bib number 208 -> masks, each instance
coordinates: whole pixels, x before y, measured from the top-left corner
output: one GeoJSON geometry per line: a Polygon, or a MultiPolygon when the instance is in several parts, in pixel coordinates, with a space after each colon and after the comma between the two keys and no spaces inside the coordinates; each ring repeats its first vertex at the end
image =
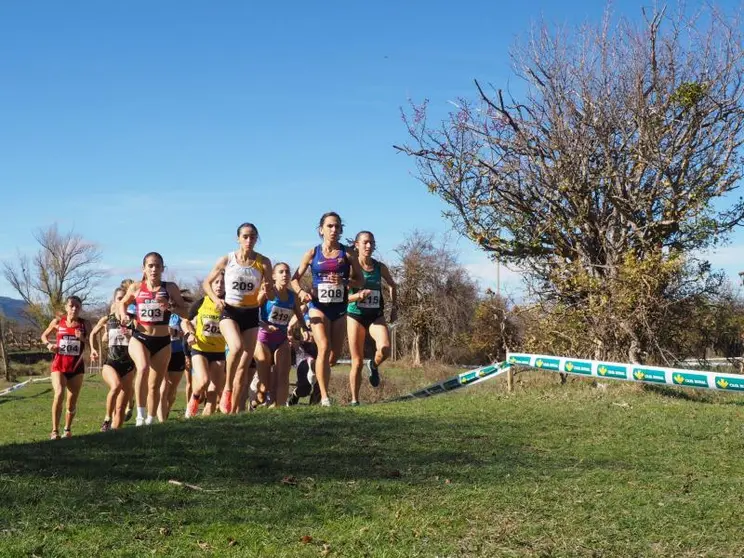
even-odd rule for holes
{"type": "Polygon", "coordinates": [[[324,284],[320,284],[318,287],[318,300],[322,303],[334,303],[343,302],[344,298],[344,288],[342,285],[324,284]]]}

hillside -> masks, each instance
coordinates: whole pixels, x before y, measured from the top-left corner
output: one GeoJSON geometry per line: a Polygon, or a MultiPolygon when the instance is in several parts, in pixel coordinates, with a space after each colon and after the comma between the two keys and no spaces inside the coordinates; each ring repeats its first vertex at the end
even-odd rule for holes
{"type": "Polygon", "coordinates": [[[0,313],[10,320],[17,321],[21,321],[23,318],[23,312],[26,304],[21,300],[8,297],[0,296],[0,313]]]}

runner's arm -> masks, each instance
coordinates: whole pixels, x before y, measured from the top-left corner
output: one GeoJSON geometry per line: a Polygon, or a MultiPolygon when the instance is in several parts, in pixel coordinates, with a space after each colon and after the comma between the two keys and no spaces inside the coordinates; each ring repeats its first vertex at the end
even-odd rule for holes
{"type": "Polygon", "coordinates": [[[202,284],[203,289],[206,294],[220,310],[224,309],[225,303],[223,299],[220,299],[214,291],[211,285],[214,280],[222,273],[224,273],[228,260],[228,256],[223,256],[218,259],[215,265],[202,284]]]}
{"type": "Polygon", "coordinates": [[[391,303],[391,312],[390,323],[395,322],[397,318],[397,312],[398,308],[397,303],[397,285],[392,276],[387,266],[380,262],[380,271],[382,277],[388,286],[391,303]]]}
{"type": "Polygon", "coordinates": [[[300,279],[303,277],[311,263],[314,251],[314,248],[306,252],[294,274],[291,281],[291,285],[301,302],[305,302],[311,299],[312,295],[300,287],[300,279]],[[302,297],[303,294],[307,296],[302,297]]]}

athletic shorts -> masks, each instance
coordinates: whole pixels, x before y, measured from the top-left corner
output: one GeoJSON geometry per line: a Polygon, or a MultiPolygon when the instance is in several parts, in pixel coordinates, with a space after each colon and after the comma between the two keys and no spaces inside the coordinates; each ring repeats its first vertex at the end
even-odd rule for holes
{"type": "Polygon", "coordinates": [[[197,350],[192,348],[191,351],[192,356],[201,356],[205,357],[208,363],[225,361],[226,357],[224,352],[210,352],[197,350]]]}
{"type": "Polygon", "coordinates": [[[267,346],[272,355],[287,339],[287,334],[283,331],[270,332],[263,329],[259,329],[258,337],[258,341],[267,346]]]}
{"type": "Polygon", "coordinates": [[[52,371],[52,373],[56,373],[63,374],[66,379],[69,380],[79,375],[84,374],[84,364],[82,364],[73,372],[64,372],[52,371]]]}
{"type": "Polygon", "coordinates": [[[130,359],[109,359],[103,364],[113,368],[121,379],[124,377],[135,369],[135,363],[130,359]]]}
{"type": "Polygon", "coordinates": [[[172,352],[168,367],[168,372],[184,372],[186,364],[185,355],[186,354],[182,351],[178,352],[172,352]]]}
{"type": "Polygon", "coordinates": [[[229,319],[236,322],[241,332],[258,327],[259,323],[259,308],[245,308],[226,305],[220,317],[221,320],[229,319]]]}
{"type": "Polygon", "coordinates": [[[150,353],[151,357],[167,346],[169,346],[171,341],[170,335],[160,336],[154,336],[145,334],[138,330],[135,330],[131,336],[141,342],[150,353]]]}
{"type": "Polygon", "coordinates": [[[308,304],[308,308],[319,310],[332,322],[333,322],[345,316],[347,312],[347,302],[331,303],[321,303],[314,300],[308,304]]]}
{"type": "Polygon", "coordinates": [[[369,314],[371,315],[360,314],[348,313],[348,317],[354,320],[363,326],[367,331],[371,325],[381,318],[384,318],[384,314],[381,313],[377,314],[369,314]]]}

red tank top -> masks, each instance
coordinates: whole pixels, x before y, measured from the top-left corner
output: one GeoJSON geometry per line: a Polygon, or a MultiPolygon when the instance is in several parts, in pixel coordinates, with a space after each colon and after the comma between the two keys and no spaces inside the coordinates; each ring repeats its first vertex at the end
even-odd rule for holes
{"type": "Polygon", "coordinates": [[[162,282],[159,288],[153,292],[149,290],[145,281],[142,281],[139,289],[136,295],[136,319],[139,323],[152,326],[168,324],[171,312],[167,309],[167,306],[156,301],[156,297],[160,296],[162,298],[169,299],[169,295],[166,287],[166,282],[162,282]]]}
{"type": "Polygon", "coordinates": [[[82,359],[86,334],[84,322],[78,321],[73,325],[68,325],[66,316],[61,318],[57,327],[56,342],[57,351],[52,362],[52,371],[65,373],[74,372],[82,359]]]}

